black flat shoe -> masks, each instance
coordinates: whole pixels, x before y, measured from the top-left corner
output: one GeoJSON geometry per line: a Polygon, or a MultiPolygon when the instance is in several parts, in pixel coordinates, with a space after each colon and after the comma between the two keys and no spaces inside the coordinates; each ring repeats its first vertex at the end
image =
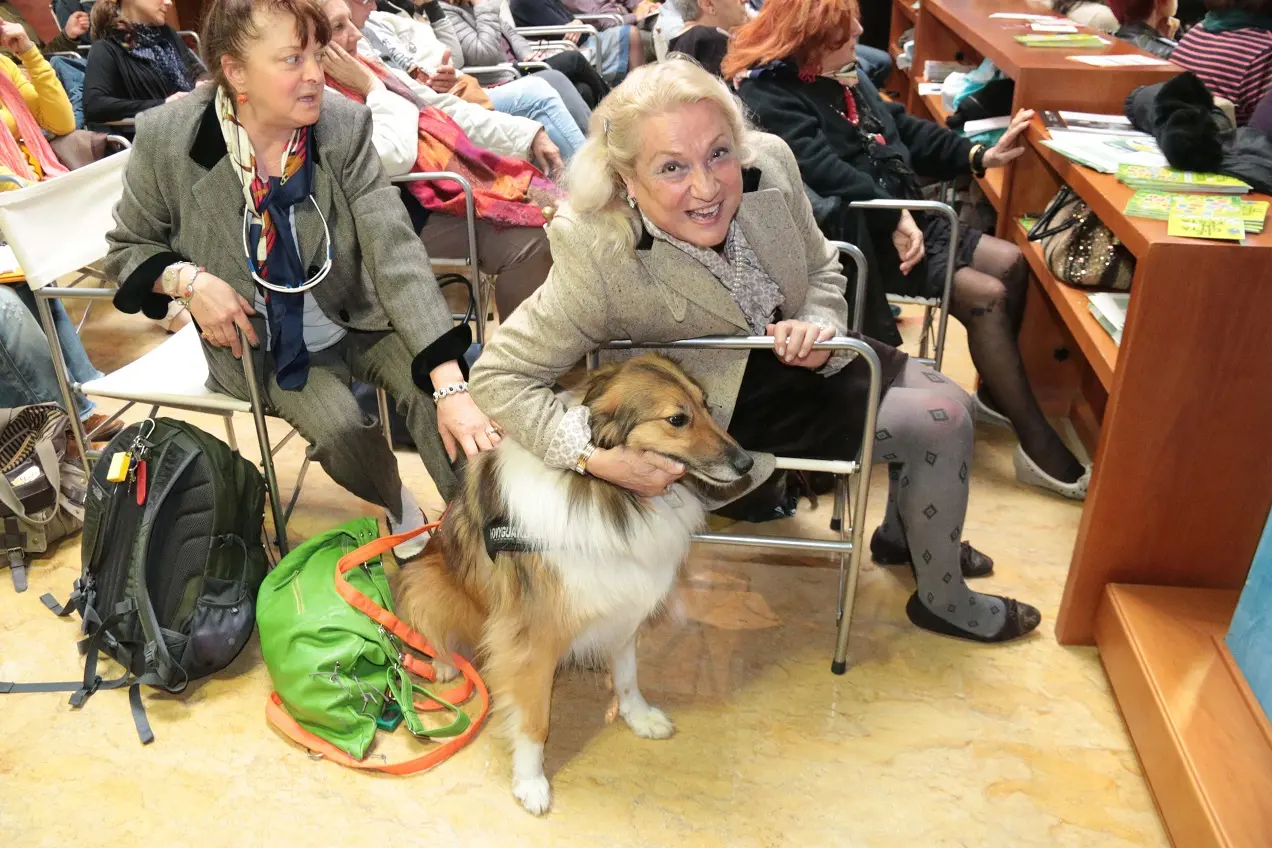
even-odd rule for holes
{"type": "MultiPolygon", "coordinates": [[[[872,557],[877,564],[889,566],[900,565],[913,565],[907,545],[897,545],[881,537],[878,528],[872,536],[870,547],[872,557]]],[[[969,578],[985,576],[992,572],[994,563],[992,558],[973,548],[969,542],[963,541],[960,550],[960,565],[963,576],[969,578]]]]}
{"type": "Polygon", "coordinates": [[[906,613],[912,623],[921,628],[938,634],[985,643],[995,643],[1008,641],[1026,635],[1038,626],[1041,619],[1040,612],[1033,606],[1013,599],[996,596],[987,596],[1005,605],[1006,618],[1002,629],[992,637],[987,637],[964,630],[930,611],[922,602],[916,591],[907,602],[906,613]]]}

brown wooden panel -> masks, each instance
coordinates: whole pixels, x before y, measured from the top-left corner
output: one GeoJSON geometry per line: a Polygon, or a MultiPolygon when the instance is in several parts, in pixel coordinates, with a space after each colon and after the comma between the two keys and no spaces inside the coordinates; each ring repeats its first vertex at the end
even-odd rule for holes
{"type": "Polygon", "coordinates": [[[1272,315],[1272,251],[1238,247],[1207,249],[1174,241],[1154,246],[1142,256],[1103,425],[1093,481],[1085,505],[1057,625],[1057,634],[1063,643],[1090,643],[1094,616],[1104,584],[1115,582],[1238,589],[1243,583],[1272,501],[1272,357],[1268,351],[1267,317],[1272,315]]]}

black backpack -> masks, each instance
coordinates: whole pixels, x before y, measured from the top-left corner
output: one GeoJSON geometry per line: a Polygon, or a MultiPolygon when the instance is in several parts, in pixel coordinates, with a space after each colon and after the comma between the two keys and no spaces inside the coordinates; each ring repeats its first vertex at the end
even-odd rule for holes
{"type": "Polygon", "coordinates": [[[139,696],[141,683],[180,693],[189,682],[227,667],[247,643],[255,623],[255,599],[267,567],[261,537],[265,489],[260,471],[224,443],[194,426],[178,420],[157,417],[126,428],[109,443],[94,468],[88,487],[82,543],[82,574],[65,606],[47,594],[40,599],[60,617],[76,610],[83,619],[81,651],[87,658],[82,682],[16,684],[0,682],[0,693],[73,691],[69,704],[79,708],[96,690],[129,687],[133,717],[143,744],[154,740],[139,696]],[[119,679],[103,680],[96,672],[99,649],[127,669],[119,679]],[[121,451],[132,455],[122,482],[109,481],[124,463],[113,464],[121,451]]]}

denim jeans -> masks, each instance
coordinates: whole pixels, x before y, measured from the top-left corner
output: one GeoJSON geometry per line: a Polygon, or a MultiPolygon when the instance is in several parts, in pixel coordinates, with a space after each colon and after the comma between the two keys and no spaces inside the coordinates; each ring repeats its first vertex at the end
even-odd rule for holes
{"type": "Polygon", "coordinates": [[[585,137],[554,87],[549,82],[533,74],[487,90],[495,109],[500,112],[530,118],[542,124],[549,137],[559,149],[563,159],[568,161],[585,142],[585,137]]]}
{"type": "Polygon", "coordinates": [[[86,60],[82,58],[73,58],[61,56],[52,56],[50,63],[72,106],[77,128],[82,130],[85,125],[82,100],[82,92],[86,69],[86,60]]]}
{"type": "MultiPolygon", "coordinates": [[[[51,351],[36,311],[34,295],[26,284],[0,286],[0,407],[8,408],[46,402],[63,403],[54,368],[51,351]]],[[[71,381],[83,383],[103,376],[92,364],[65,309],[59,301],[51,300],[49,304],[71,381]]],[[[81,421],[90,416],[97,405],[77,391],[76,401],[81,421]]]]}

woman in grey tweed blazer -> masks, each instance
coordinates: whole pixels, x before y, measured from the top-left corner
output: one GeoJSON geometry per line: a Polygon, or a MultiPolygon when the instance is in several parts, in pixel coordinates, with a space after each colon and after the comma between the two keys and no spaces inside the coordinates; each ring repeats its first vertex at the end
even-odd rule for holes
{"type": "MultiPolygon", "coordinates": [[[[773,453],[841,460],[857,459],[868,383],[863,362],[811,348],[814,342],[847,333],[848,310],[836,251],[819,232],[792,153],[781,139],[747,130],[739,105],[720,81],[689,60],[672,60],[635,70],[595,111],[588,142],[572,161],[567,180],[569,199],[550,226],[554,263],[547,280],[499,329],[474,367],[472,389],[477,402],[550,466],[592,474],[644,497],[658,497],[685,469],[668,457],[593,443],[588,408],[567,406],[550,389],[558,376],[608,341],[624,339],[650,344],[709,335],[771,335],[777,340],[773,351],[683,351],[681,366],[703,386],[713,415],[756,461],[741,489],[711,491],[704,500],[716,507],[762,485],[774,470],[773,453]]],[[[874,461],[891,465],[888,511],[870,546],[877,563],[913,565],[918,585],[905,610],[914,624],[939,633],[988,642],[1011,640],[1033,630],[1041,619],[1035,607],[1011,599],[971,591],[963,577],[988,574],[993,561],[961,540],[967,509],[973,439],[969,395],[948,379],[893,348],[867,339],[880,357],[884,388],[875,435],[874,461]]]]}
{"type": "Polygon", "coordinates": [[[398,401],[426,467],[444,498],[457,486],[452,461],[498,443],[498,431],[465,392],[467,328],[456,328],[398,194],[386,179],[373,145],[370,111],[342,97],[325,95],[320,53],[330,36],[321,8],[305,0],[256,5],[250,0],[215,0],[208,12],[202,40],[216,83],[140,116],[105,266],[121,286],[115,302],[122,311],[161,315],[174,296],[186,303],[201,333],[213,389],[248,398],[239,355],[254,355],[263,394],[273,411],[297,427],[328,474],[355,495],[386,508],[394,531],[411,529],[425,518],[400,478],[395,459],[376,425],[365,419],[349,388],[353,377],[383,387],[398,401]],[[303,296],[285,290],[322,276],[326,276],[303,296]],[[239,329],[247,335],[255,350],[240,351],[239,329]]]}

